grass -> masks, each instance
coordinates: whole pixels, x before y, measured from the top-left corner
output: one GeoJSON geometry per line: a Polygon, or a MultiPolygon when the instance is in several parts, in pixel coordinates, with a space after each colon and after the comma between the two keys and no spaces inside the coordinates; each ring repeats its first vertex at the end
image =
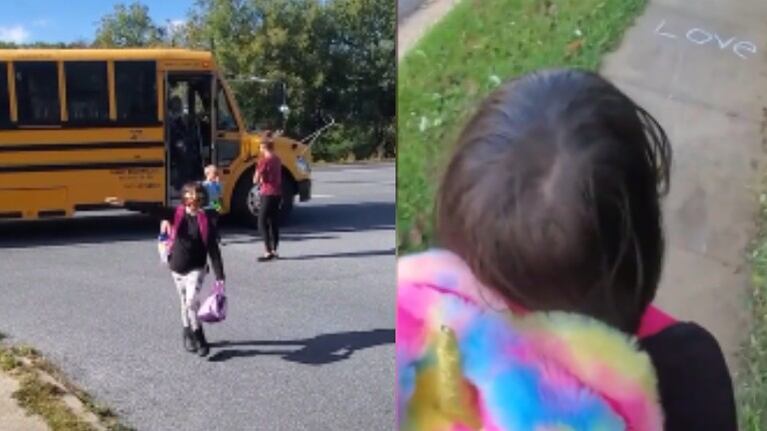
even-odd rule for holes
{"type": "Polygon", "coordinates": [[[767,194],[763,193],[760,197],[761,210],[759,223],[760,231],[755,243],[752,253],[752,315],[751,330],[743,354],[743,365],[736,381],[737,385],[739,412],[739,421],[742,431],[762,431],[767,429],[767,194]]]}
{"type": "Polygon", "coordinates": [[[31,373],[27,373],[20,380],[21,387],[14,395],[20,406],[31,413],[41,416],[53,431],[65,430],[78,431],[96,431],[92,426],[78,417],[60,401],[63,392],[59,387],[43,381],[31,373]]]}
{"type": "Polygon", "coordinates": [[[415,251],[431,246],[433,240],[432,211],[435,187],[452,143],[468,116],[481,100],[508,78],[543,68],[567,66],[597,70],[603,55],[614,48],[626,29],[644,8],[647,0],[463,0],[408,53],[399,66],[397,103],[398,109],[397,221],[399,253],[415,251]]]}
{"type": "Polygon", "coordinates": [[[131,431],[131,429],[119,423],[115,414],[110,409],[100,405],[88,394],[75,386],[64,377],[60,370],[40,355],[36,350],[22,346],[11,346],[0,344],[0,371],[12,375],[19,381],[20,387],[13,395],[20,406],[31,414],[39,415],[53,431],[97,431],[95,427],[74,412],[65,402],[63,398],[66,394],[74,396],[84,405],[86,409],[95,415],[103,427],[110,431],[131,431]],[[53,384],[42,377],[43,373],[53,378],[59,385],[53,384]]]}

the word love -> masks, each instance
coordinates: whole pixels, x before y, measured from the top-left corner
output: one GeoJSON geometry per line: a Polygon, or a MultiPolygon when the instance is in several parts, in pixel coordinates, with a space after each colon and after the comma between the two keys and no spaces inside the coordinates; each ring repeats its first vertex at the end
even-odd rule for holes
{"type": "Polygon", "coordinates": [[[751,41],[739,39],[734,36],[725,36],[721,35],[716,32],[709,31],[699,27],[691,28],[680,31],[671,29],[666,27],[666,21],[662,20],[655,30],[655,34],[665,38],[686,40],[691,43],[700,46],[711,45],[722,50],[730,51],[735,55],[743,59],[748,59],[750,55],[756,54],[757,50],[757,46],[751,41]]]}

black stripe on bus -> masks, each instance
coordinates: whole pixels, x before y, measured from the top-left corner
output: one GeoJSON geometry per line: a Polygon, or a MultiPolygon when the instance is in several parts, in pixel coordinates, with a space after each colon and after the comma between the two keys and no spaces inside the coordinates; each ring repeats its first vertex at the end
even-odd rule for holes
{"type": "Polygon", "coordinates": [[[107,204],[79,204],[74,206],[75,211],[100,211],[112,209],[116,209],[113,205],[107,204]]]}
{"type": "Polygon", "coordinates": [[[41,211],[38,213],[38,217],[43,218],[57,217],[61,217],[66,215],[66,212],[63,210],[49,210],[45,211],[41,211]]]}
{"type": "Polygon", "coordinates": [[[15,152],[33,152],[56,151],[70,151],[93,150],[120,149],[133,149],[164,148],[164,143],[160,141],[147,142],[143,141],[125,141],[121,142],[107,142],[85,143],[40,144],[12,144],[10,145],[0,144],[0,153],[15,152]]]}
{"type": "Polygon", "coordinates": [[[65,164],[25,165],[0,166],[0,173],[40,172],[72,171],[87,170],[113,170],[139,168],[160,168],[166,166],[163,161],[127,161],[123,162],[89,162],[65,164]]]}
{"type": "Polygon", "coordinates": [[[64,130],[79,129],[122,128],[131,128],[142,129],[159,128],[165,124],[161,121],[122,121],[98,122],[60,122],[49,124],[22,124],[6,122],[0,122],[0,130],[64,130]]]}

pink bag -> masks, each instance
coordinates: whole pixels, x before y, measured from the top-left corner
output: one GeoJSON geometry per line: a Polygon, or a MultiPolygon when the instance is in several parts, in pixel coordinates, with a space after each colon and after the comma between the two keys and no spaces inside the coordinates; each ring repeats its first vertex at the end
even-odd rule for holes
{"type": "Polygon", "coordinates": [[[227,300],[224,289],[224,282],[216,281],[213,286],[212,293],[202,304],[198,312],[198,318],[204,322],[213,323],[219,322],[225,320],[227,308],[227,300]]]}

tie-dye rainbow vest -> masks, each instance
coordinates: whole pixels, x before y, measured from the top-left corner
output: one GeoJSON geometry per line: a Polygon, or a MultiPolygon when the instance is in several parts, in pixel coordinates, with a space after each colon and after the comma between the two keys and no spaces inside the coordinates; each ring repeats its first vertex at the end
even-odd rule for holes
{"type": "Polygon", "coordinates": [[[648,431],[662,430],[663,419],[656,387],[656,378],[649,357],[638,349],[634,339],[593,319],[568,313],[512,313],[503,300],[479,283],[460,259],[449,252],[435,250],[401,259],[398,264],[396,348],[397,374],[397,417],[400,431],[504,431],[625,430],[648,431]]]}

